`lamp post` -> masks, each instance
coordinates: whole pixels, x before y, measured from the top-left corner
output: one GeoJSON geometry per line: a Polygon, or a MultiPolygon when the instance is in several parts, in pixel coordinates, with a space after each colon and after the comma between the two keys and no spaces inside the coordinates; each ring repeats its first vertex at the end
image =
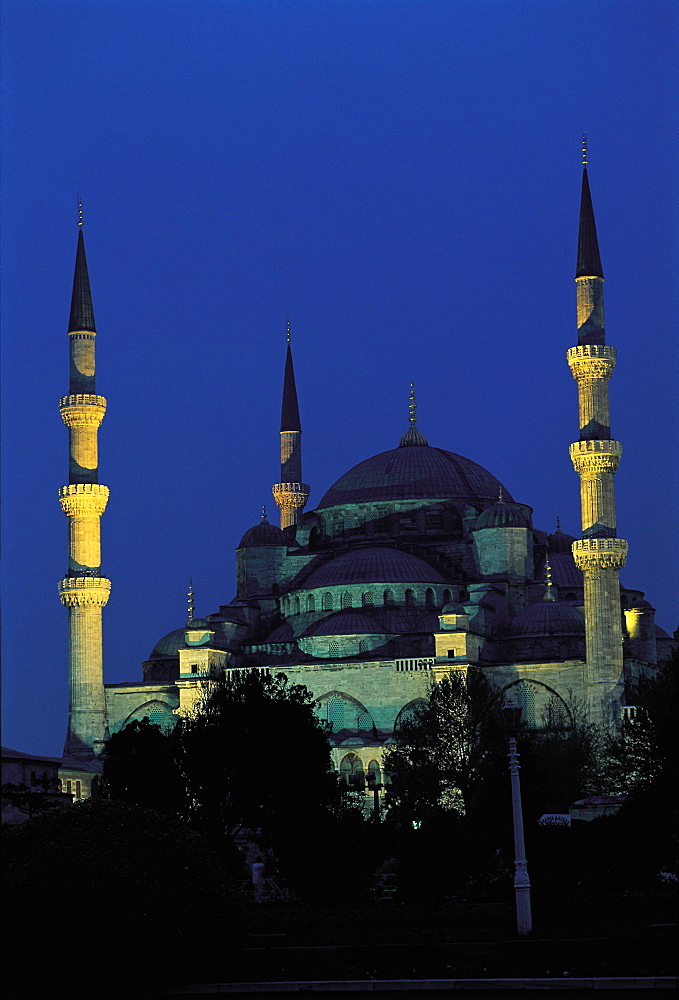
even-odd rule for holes
{"type": "Polygon", "coordinates": [[[532,924],[530,893],[530,884],[525,853],[524,834],[519,771],[520,767],[516,736],[520,721],[521,709],[509,700],[502,708],[503,721],[509,738],[509,768],[511,779],[513,821],[515,855],[515,867],[514,886],[516,898],[517,928],[519,934],[524,935],[532,932],[532,924]]]}

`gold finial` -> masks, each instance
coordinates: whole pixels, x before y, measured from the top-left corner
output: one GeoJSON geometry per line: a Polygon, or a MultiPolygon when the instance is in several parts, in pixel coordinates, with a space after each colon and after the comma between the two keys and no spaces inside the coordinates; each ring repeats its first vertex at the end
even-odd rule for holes
{"type": "Polygon", "coordinates": [[[503,489],[501,485],[500,485],[498,497],[498,503],[503,503],[505,502],[503,493],[503,489]]]}
{"type": "Polygon", "coordinates": [[[262,523],[268,523],[267,517],[266,506],[262,504],[262,510],[261,519],[262,523]]]}
{"type": "Polygon", "coordinates": [[[291,341],[291,325],[289,316],[286,313],[286,342],[289,344],[291,341]]]}
{"type": "Polygon", "coordinates": [[[411,381],[410,385],[409,408],[409,421],[413,426],[417,421],[416,411],[417,407],[415,393],[414,382],[411,381]]]}
{"type": "Polygon", "coordinates": [[[582,165],[586,167],[588,163],[587,140],[587,133],[584,131],[582,139],[582,165]]]}
{"type": "Polygon", "coordinates": [[[545,574],[546,592],[543,600],[554,602],[556,599],[553,593],[552,574],[548,555],[546,556],[545,567],[545,574]]]}
{"type": "Polygon", "coordinates": [[[188,622],[189,624],[193,621],[194,617],[194,591],[192,583],[192,580],[190,580],[188,594],[188,622]]]}
{"type": "Polygon", "coordinates": [[[83,207],[82,202],[79,195],[77,195],[78,203],[78,226],[81,227],[83,226],[83,207]]]}
{"type": "Polygon", "coordinates": [[[558,532],[562,532],[561,521],[560,523],[560,518],[561,517],[557,516],[556,521],[556,531],[558,532]]]}

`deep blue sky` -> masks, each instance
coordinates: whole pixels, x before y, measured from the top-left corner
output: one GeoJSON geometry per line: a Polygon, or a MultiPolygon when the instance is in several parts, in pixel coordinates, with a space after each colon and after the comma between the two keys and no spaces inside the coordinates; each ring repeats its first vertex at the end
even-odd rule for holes
{"type": "Polygon", "coordinates": [[[611,387],[613,433],[625,448],[616,482],[619,532],[631,545],[622,581],[646,592],[667,631],[677,627],[676,285],[670,275],[677,258],[677,9],[672,0],[400,2],[321,0],[176,0],[3,0],[2,56],[3,116],[4,743],[27,752],[61,753],[67,710],[67,611],[58,603],[57,582],[66,568],[67,533],[56,490],[67,481],[67,432],[58,414],[58,398],[68,392],[67,324],[77,231],[76,194],[81,194],[97,328],[97,386],[110,405],[100,433],[100,479],[112,492],[103,523],[103,567],[114,587],[104,616],[106,680],[135,680],[156,639],[185,621],[187,579],[195,581],[197,614],[207,614],[234,596],[235,546],[266,504],[276,520],[270,489],[278,477],[278,436],[286,312],[290,314],[303,428],[305,478],[312,486],[311,508],[339,475],[369,455],[394,447],[407,425],[408,382],[416,381],[421,429],[432,443],[485,465],[520,501],[533,505],[535,526],[579,533],[579,489],[567,452],[578,431],[576,392],[564,355],[575,342],[574,277],[582,131],[589,131],[591,181],[606,281],[607,335],[620,356],[611,387]]]}

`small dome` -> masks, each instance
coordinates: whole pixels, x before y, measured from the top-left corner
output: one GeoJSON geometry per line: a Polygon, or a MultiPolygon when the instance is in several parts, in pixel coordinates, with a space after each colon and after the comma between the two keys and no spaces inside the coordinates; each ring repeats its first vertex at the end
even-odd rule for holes
{"type": "Polygon", "coordinates": [[[468,614],[467,609],[460,603],[451,601],[445,605],[440,613],[442,615],[449,615],[453,614],[457,615],[464,614],[468,614]]]}
{"type": "Polygon", "coordinates": [[[353,610],[348,609],[340,611],[312,624],[305,634],[307,636],[360,635],[375,634],[383,634],[383,629],[369,616],[353,610]]]}
{"type": "Polygon", "coordinates": [[[575,537],[563,532],[559,527],[556,531],[548,536],[548,541],[550,552],[571,552],[572,543],[576,541],[575,537]]]}
{"type": "Polygon", "coordinates": [[[266,521],[261,522],[247,530],[239,543],[238,548],[260,546],[287,546],[287,541],[283,532],[280,528],[266,521]]]}
{"type": "Polygon", "coordinates": [[[656,638],[663,638],[670,639],[671,637],[662,627],[656,624],[654,625],[655,633],[656,638]]]}
{"type": "Polygon", "coordinates": [[[476,524],[476,529],[503,527],[514,527],[527,528],[529,523],[526,513],[519,505],[502,500],[484,510],[478,518],[476,524]]]}
{"type": "Polygon", "coordinates": [[[567,633],[574,634],[583,634],[585,629],[585,620],[583,612],[571,604],[547,601],[529,606],[519,612],[512,620],[509,627],[508,633],[519,636],[561,634],[567,633]]]}
{"type": "Polygon", "coordinates": [[[308,590],[321,587],[363,583],[394,583],[403,582],[442,583],[446,582],[438,572],[421,559],[408,553],[391,548],[371,547],[357,550],[343,554],[322,565],[312,573],[300,589],[308,590]]]}
{"type": "Polygon", "coordinates": [[[214,630],[213,626],[205,619],[201,618],[194,618],[186,623],[185,630],[193,631],[202,630],[214,630]]]}
{"type": "Polygon", "coordinates": [[[185,648],[185,626],[180,629],[173,630],[158,641],[151,652],[149,659],[155,659],[171,657],[177,657],[179,649],[185,648]]]}

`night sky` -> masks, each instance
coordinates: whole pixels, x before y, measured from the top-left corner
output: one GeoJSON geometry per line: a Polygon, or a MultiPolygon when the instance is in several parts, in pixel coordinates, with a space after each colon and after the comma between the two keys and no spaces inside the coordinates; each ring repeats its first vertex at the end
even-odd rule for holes
{"type": "Polygon", "coordinates": [[[611,387],[612,433],[624,446],[616,483],[619,533],[631,547],[622,582],[645,591],[666,631],[677,627],[677,527],[676,284],[670,273],[677,260],[677,8],[673,0],[405,1],[373,0],[152,0],[3,0],[2,113],[4,631],[3,744],[27,752],[60,755],[67,719],[67,614],[56,593],[67,562],[67,523],[56,494],[68,475],[68,442],[57,401],[68,392],[68,321],[80,194],[97,329],[97,391],[109,399],[100,435],[100,481],[112,491],[102,523],[103,570],[113,583],[104,617],[106,681],[136,680],[156,640],[186,620],[186,590],[193,578],[197,615],[209,614],[235,595],[235,547],[266,505],[272,522],[278,519],[270,488],[277,480],[286,312],[290,315],[304,442],[304,478],[312,487],[309,510],[342,473],[369,456],[395,446],[407,427],[409,382],[417,386],[419,428],[432,443],[481,463],[533,510],[535,527],[580,534],[578,481],[567,448],[578,436],[577,391],[564,355],[576,342],[574,281],[583,130],[589,134],[590,177],[606,283],[607,341],[619,351],[611,387]]]}

